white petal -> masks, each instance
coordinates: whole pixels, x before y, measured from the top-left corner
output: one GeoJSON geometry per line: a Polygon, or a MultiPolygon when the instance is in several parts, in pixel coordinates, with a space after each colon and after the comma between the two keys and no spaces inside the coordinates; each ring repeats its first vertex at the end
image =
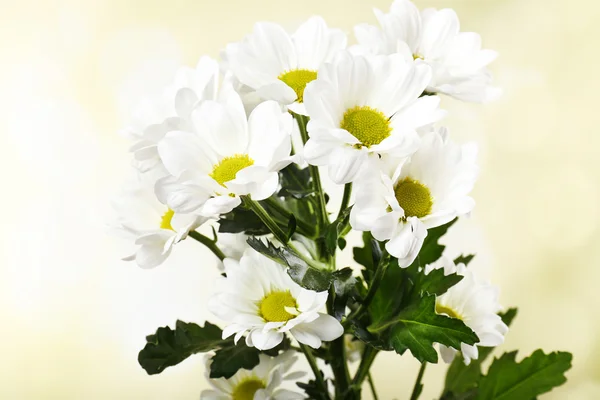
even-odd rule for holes
{"type": "Polygon", "coordinates": [[[174,131],[167,134],[158,144],[158,151],[164,165],[171,175],[176,176],[180,176],[185,170],[211,171],[213,165],[217,163],[215,155],[208,146],[193,133],[180,131],[174,131]]]}
{"type": "Polygon", "coordinates": [[[368,154],[366,148],[359,149],[355,149],[349,146],[338,148],[333,156],[334,158],[329,165],[328,170],[330,178],[337,184],[345,184],[353,181],[364,166],[367,160],[368,154]]]}
{"type": "Polygon", "coordinates": [[[225,195],[223,196],[218,196],[208,199],[204,204],[200,212],[204,216],[209,217],[213,217],[230,212],[240,204],[242,203],[239,197],[234,197],[225,195]]]}
{"type": "Polygon", "coordinates": [[[455,12],[450,9],[442,9],[432,14],[424,25],[422,33],[422,38],[419,50],[424,58],[434,58],[440,55],[439,49],[442,48],[458,34],[460,27],[459,21],[455,12]]]}
{"type": "Polygon", "coordinates": [[[404,131],[409,130],[414,130],[420,127],[430,124],[439,120],[444,117],[445,111],[439,109],[440,98],[437,96],[425,96],[418,99],[410,105],[406,107],[392,117],[390,122],[394,130],[404,131]]]}
{"type": "Polygon", "coordinates": [[[279,179],[277,172],[270,172],[267,168],[259,166],[251,166],[243,169],[236,174],[236,178],[234,180],[227,182],[227,186],[238,195],[250,194],[254,200],[263,200],[269,197],[277,190],[279,179]]]}
{"type": "Polygon", "coordinates": [[[423,244],[424,240],[427,235],[427,231],[422,224],[417,218],[409,217],[407,221],[390,241],[386,243],[386,250],[392,255],[398,258],[398,263],[401,268],[405,268],[411,265],[416,258],[423,244]]]}
{"type": "Polygon", "coordinates": [[[290,156],[291,146],[291,136],[293,119],[289,113],[282,112],[280,107],[275,101],[269,101],[260,104],[254,109],[249,118],[248,123],[250,137],[250,141],[248,151],[249,156],[259,165],[269,167],[279,158],[290,156]]]}
{"type": "Polygon", "coordinates": [[[160,201],[176,212],[185,213],[191,213],[201,208],[205,203],[209,199],[210,195],[204,187],[196,185],[192,182],[181,182],[174,177],[168,176],[157,181],[155,187],[155,194],[160,201]]]}
{"type": "Polygon", "coordinates": [[[274,80],[268,84],[261,86],[256,90],[256,94],[263,99],[268,100],[273,100],[279,102],[280,104],[287,105],[292,103],[296,100],[297,96],[294,90],[282,81],[278,80],[274,80]]]}
{"type": "Polygon", "coordinates": [[[258,330],[254,330],[248,335],[252,337],[252,342],[253,346],[260,350],[267,350],[271,349],[279,344],[283,340],[284,334],[277,332],[271,331],[265,332],[258,330]]]}
{"type": "MultiPolygon", "coordinates": [[[[193,112],[192,117],[197,130],[204,140],[212,145],[216,151],[222,156],[230,156],[246,152],[248,141],[246,114],[238,94],[232,96],[239,101],[239,106],[230,106],[214,101],[206,101],[202,103],[198,109],[193,112]]],[[[217,164],[214,161],[211,165],[217,164]]]]}
{"type": "Polygon", "coordinates": [[[301,25],[292,37],[298,58],[298,68],[313,70],[318,70],[322,63],[326,62],[331,60],[336,52],[345,48],[347,42],[346,35],[340,30],[328,28],[326,23],[322,17],[314,16],[301,25]]]}

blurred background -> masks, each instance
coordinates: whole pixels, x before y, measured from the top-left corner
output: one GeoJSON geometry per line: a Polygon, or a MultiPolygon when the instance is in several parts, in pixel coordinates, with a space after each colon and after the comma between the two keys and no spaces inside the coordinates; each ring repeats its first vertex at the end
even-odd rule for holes
{"type": "MultiPolygon", "coordinates": [[[[390,0],[305,0],[294,2],[275,0],[125,0],[21,0],[16,2],[1,0],[0,50],[0,171],[3,190],[0,199],[0,316],[3,327],[0,334],[0,399],[196,399],[206,386],[201,356],[193,357],[157,376],[147,376],[137,363],[137,353],[144,345],[144,336],[179,319],[201,323],[210,317],[205,307],[217,274],[215,258],[199,244],[183,242],[164,265],[148,271],[120,260],[126,247],[105,232],[110,216],[109,201],[130,171],[129,142],[117,133],[126,125],[128,113],[142,97],[159,92],[180,64],[194,65],[202,54],[217,56],[220,48],[248,33],[257,20],[272,20],[292,29],[312,14],[322,14],[330,25],[349,31],[356,22],[375,22],[371,8],[389,9],[390,0]]],[[[447,239],[450,254],[478,252],[472,266],[500,286],[502,305],[519,307],[519,314],[502,350],[519,349],[522,357],[536,349],[573,351],[574,361],[567,385],[543,397],[547,399],[600,399],[600,327],[598,289],[600,274],[600,163],[595,104],[600,87],[600,53],[598,49],[600,3],[588,0],[417,0],[418,7],[453,7],[459,14],[463,30],[480,32],[485,46],[501,53],[492,66],[497,83],[505,92],[500,101],[484,106],[444,100],[443,106],[451,112],[445,122],[457,141],[477,141],[481,147],[481,176],[474,193],[478,205],[471,218],[459,222],[447,239]]],[[[419,365],[408,355],[385,354],[378,358],[373,373],[382,399],[407,398],[419,365]]],[[[423,399],[432,399],[439,393],[445,368],[442,363],[427,369],[423,399]]],[[[332,185],[332,210],[341,195],[332,185]]]]}

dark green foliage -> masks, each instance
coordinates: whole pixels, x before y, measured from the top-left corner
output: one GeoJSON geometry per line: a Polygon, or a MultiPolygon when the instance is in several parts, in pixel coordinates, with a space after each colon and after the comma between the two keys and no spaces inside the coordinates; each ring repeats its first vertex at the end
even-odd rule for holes
{"type": "Polygon", "coordinates": [[[216,352],[212,359],[210,374],[210,378],[219,378],[223,377],[227,379],[234,375],[240,368],[248,369],[249,370],[255,367],[259,362],[259,350],[253,347],[249,347],[246,345],[244,340],[240,340],[237,345],[233,344],[218,350],[216,352]]]}
{"type": "Polygon", "coordinates": [[[349,218],[351,207],[349,207],[342,211],[336,220],[331,223],[325,230],[324,236],[325,242],[325,249],[327,253],[332,256],[335,255],[337,248],[338,244],[338,240],[346,234],[350,228],[348,222],[349,224],[349,218]]]}
{"type": "Polygon", "coordinates": [[[248,243],[253,249],[279,263],[288,267],[287,272],[293,280],[301,286],[309,290],[322,291],[328,290],[332,282],[333,278],[331,271],[317,268],[309,265],[300,257],[285,246],[279,247],[275,247],[272,243],[267,240],[264,242],[260,239],[253,237],[248,239],[248,243]]]}
{"type": "Polygon", "coordinates": [[[208,322],[202,327],[196,324],[177,321],[175,331],[168,327],[160,327],[155,333],[146,337],[147,342],[144,348],[140,352],[138,356],[138,362],[146,371],[149,375],[161,373],[165,368],[176,365],[191,355],[196,353],[205,352],[217,349],[224,345],[227,341],[221,340],[222,332],[220,328],[208,322]]]}
{"type": "Polygon", "coordinates": [[[226,233],[244,233],[250,235],[264,235],[270,233],[268,229],[255,213],[240,206],[229,213],[222,216],[219,220],[219,232],[226,233]]]}
{"type": "MultiPolygon", "coordinates": [[[[435,296],[427,295],[418,302],[402,310],[390,323],[394,323],[390,335],[390,344],[400,355],[409,349],[414,357],[423,362],[437,363],[438,357],[436,349],[433,347],[433,343],[440,343],[460,350],[460,343],[475,344],[478,340],[478,336],[460,320],[447,317],[435,313],[435,296]]],[[[373,331],[382,330],[384,326],[370,327],[369,330],[373,331]]]]}
{"type": "Polygon", "coordinates": [[[520,362],[516,362],[517,351],[506,353],[499,358],[494,360],[487,373],[480,381],[477,400],[495,400],[534,399],[538,396],[566,382],[565,372],[571,368],[572,354],[565,352],[555,352],[546,354],[541,350],[537,350],[531,355],[520,362]]]}

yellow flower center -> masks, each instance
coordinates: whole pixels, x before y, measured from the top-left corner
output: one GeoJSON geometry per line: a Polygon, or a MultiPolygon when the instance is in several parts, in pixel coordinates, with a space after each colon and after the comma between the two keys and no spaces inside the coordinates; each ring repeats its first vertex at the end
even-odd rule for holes
{"type": "Polygon", "coordinates": [[[163,229],[170,230],[174,230],[171,224],[172,219],[174,214],[174,210],[168,209],[162,217],[161,220],[160,228],[163,229]]]}
{"type": "Polygon", "coordinates": [[[409,178],[405,178],[396,185],[394,189],[396,199],[404,211],[406,217],[414,217],[421,218],[427,216],[432,211],[433,201],[430,191],[426,186],[415,180],[409,178]]]}
{"type": "Polygon", "coordinates": [[[213,166],[213,170],[210,176],[222,186],[226,187],[225,183],[234,179],[239,171],[254,164],[254,161],[246,154],[238,154],[233,156],[224,158],[217,164],[213,166]]]}
{"type": "Polygon", "coordinates": [[[380,143],[385,139],[390,136],[391,129],[388,118],[380,111],[367,106],[357,106],[347,110],[344,114],[341,124],[341,128],[347,131],[355,137],[361,142],[361,146],[369,147],[380,143]]]}
{"type": "Polygon", "coordinates": [[[282,81],[295,91],[297,97],[297,101],[301,103],[303,102],[303,96],[306,85],[317,78],[317,72],[315,71],[304,69],[296,69],[283,73],[277,78],[282,81]]]}
{"type": "Polygon", "coordinates": [[[289,291],[273,291],[265,296],[260,302],[259,307],[262,318],[269,322],[285,322],[295,317],[295,316],[286,311],[285,307],[289,307],[296,308],[296,301],[289,291]]]}
{"type": "Polygon", "coordinates": [[[416,54],[413,54],[413,59],[415,60],[419,59],[424,60],[424,57],[422,55],[418,54],[414,53],[416,54]]]}
{"type": "Polygon", "coordinates": [[[255,377],[251,377],[243,380],[233,389],[232,396],[232,400],[253,400],[255,394],[258,390],[266,388],[265,382],[255,377]]]}
{"type": "Polygon", "coordinates": [[[435,310],[437,314],[444,314],[448,316],[449,317],[462,320],[463,318],[461,315],[451,308],[443,305],[439,304],[436,303],[436,308],[435,310]]]}

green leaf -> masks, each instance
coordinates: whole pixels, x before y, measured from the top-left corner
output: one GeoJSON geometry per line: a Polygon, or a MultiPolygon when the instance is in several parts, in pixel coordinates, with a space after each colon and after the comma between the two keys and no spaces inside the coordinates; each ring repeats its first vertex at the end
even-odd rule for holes
{"type": "Polygon", "coordinates": [[[351,323],[351,331],[354,336],[358,339],[376,349],[385,351],[389,351],[393,349],[386,338],[379,335],[376,335],[368,331],[367,328],[362,325],[360,321],[353,320],[351,323]]]}
{"type": "Polygon", "coordinates": [[[349,296],[354,289],[357,281],[353,274],[352,269],[348,267],[333,272],[333,284],[335,295],[333,305],[334,317],[340,321],[344,316],[349,296]]]}
{"type": "Polygon", "coordinates": [[[313,193],[313,188],[311,182],[311,177],[309,168],[300,169],[297,164],[292,163],[288,166],[279,172],[280,179],[280,183],[282,187],[278,194],[279,197],[289,197],[297,199],[301,199],[308,196],[313,193]]]}
{"type": "MultiPolygon", "coordinates": [[[[303,390],[304,390],[309,399],[314,400],[329,400],[329,397],[327,393],[324,393],[319,384],[317,384],[316,380],[310,380],[306,383],[300,382],[296,382],[296,385],[303,390]]],[[[322,372],[323,371],[319,371],[323,377],[324,376],[322,372]]]]}
{"type": "Polygon", "coordinates": [[[364,232],[362,236],[364,245],[361,247],[354,247],[353,252],[354,260],[358,263],[362,265],[369,270],[374,271],[382,255],[382,252],[378,241],[375,240],[369,232],[364,232]]]}
{"type": "Polygon", "coordinates": [[[168,327],[162,327],[157,330],[155,334],[147,336],[147,343],[138,356],[138,362],[147,373],[151,375],[160,373],[166,368],[177,364],[184,360],[191,355],[197,353],[210,351],[220,347],[228,341],[222,340],[222,330],[218,327],[206,321],[204,328],[192,323],[187,323],[177,320],[175,331],[168,327]]]}
{"type": "Polygon", "coordinates": [[[288,267],[287,272],[292,279],[301,286],[307,289],[321,292],[329,289],[333,279],[332,273],[327,270],[317,268],[309,265],[300,257],[285,246],[276,247],[269,241],[264,242],[260,239],[253,237],[249,237],[247,242],[253,249],[273,260],[283,265],[288,267]]]}
{"type": "Polygon", "coordinates": [[[432,294],[439,296],[445,293],[450,288],[455,285],[463,279],[464,277],[455,273],[448,275],[444,275],[444,269],[435,269],[426,275],[422,272],[418,273],[415,279],[415,290],[414,292],[420,295],[425,293],[432,294]]]}
{"type": "Polygon", "coordinates": [[[457,265],[461,263],[465,265],[466,267],[470,263],[475,256],[474,254],[469,254],[471,255],[461,255],[454,260],[454,263],[457,265]]]}
{"type": "Polygon", "coordinates": [[[289,241],[295,232],[297,227],[297,222],[295,217],[294,214],[290,214],[290,217],[288,221],[287,231],[286,236],[289,241]]]}
{"type": "MultiPolygon", "coordinates": [[[[446,375],[444,392],[444,396],[454,395],[456,397],[447,397],[454,399],[460,394],[464,394],[471,393],[474,397],[473,389],[477,388],[480,379],[482,375],[481,370],[481,365],[491,353],[495,347],[490,347],[478,346],[479,359],[471,360],[470,365],[465,365],[463,357],[458,353],[449,367],[446,375]]],[[[512,308],[503,313],[499,314],[503,322],[509,327],[517,314],[517,308],[512,308]]]]}
{"type": "Polygon", "coordinates": [[[373,298],[369,307],[372,325],[376,326],[384,324],[395,316],[400,308],[405,294],[411,282],[405,278],[405,271],[399,268],[397,263],[397,259],[393,258],[390,260],[384,258],[380,262],[389,263],[381,281],[380,285],[373,298]]]}
{"type": "Polygon", "coordinates": [[[402,310],[393,320],[381,325],[371,325],[368,330],[375,333],[393,325],[390,335],[390,344],[399,354],[403,354],[407,349],[421,362],[437,363],[438,357],[436,349],[433,347],[433,343],[440,343],[459,350],[462,342],[471,345],[479,340],[476,334],[460,320],[436,314],[435,309],[435,295],[427,295],[416,303],[402,310]]]}
{"type": "Polygon", "coordinates": [[[532,355],[519,362],[515,360],[517,351],[506,353],[499,358],[494,360],[487,373],[481,380],[477,400],[512,400],[517,399],[530,400],[566,382],[565,372],[571,368],[572,354],[565,352],[555,352],[545,355],[542,350],[536,350],[532,355]]]}
{"type": "Polygon", "coordinates": [[[228,379],[234,375],[240,368],[250,370],[259,364],[259,357],[260,351],[253,347],[248,347],[243,340],[236,345],[232,343],[230,346],[217,350],[212,359],[210,370],[210,378],[219,378],[223,377],[228,379]]]}
{"type": "Polygon", "coordinates": [[[324,234],[325,240],[325,248],[326,252],[330,255],[335,255],[339,238],[347,233],[349,218],[351,207],[348,207],[339,214],[338,218],[329,225],[326,229],[324,234]]]}
{"type": "Polygon", "coordinates": [[[264,224],[254,212],[238,206],[236,209],[222,216],[219,220],[219,232],[224,233],[244,233],[250,235],[264,235],[270,233],[269,229],[264,224]]]}
{"type": "Polygon", "coordinates": [[[245,369],[250,370],[260,363],[259,354],[264,353],[271,357],[276,357],[282,351],[288,350],[291,345],[290,339],[285,336],[281,343],[273,348],[268,350],[261,351],[253,347],[248,347],[243,340],[239,341],[237,345],[232,341],[228,341],[228,345],[216,351],[212,359],[210,374],[210,378],[219,378],[223,377],[228,379],[236,373],[240,369],[245,369]]]}

